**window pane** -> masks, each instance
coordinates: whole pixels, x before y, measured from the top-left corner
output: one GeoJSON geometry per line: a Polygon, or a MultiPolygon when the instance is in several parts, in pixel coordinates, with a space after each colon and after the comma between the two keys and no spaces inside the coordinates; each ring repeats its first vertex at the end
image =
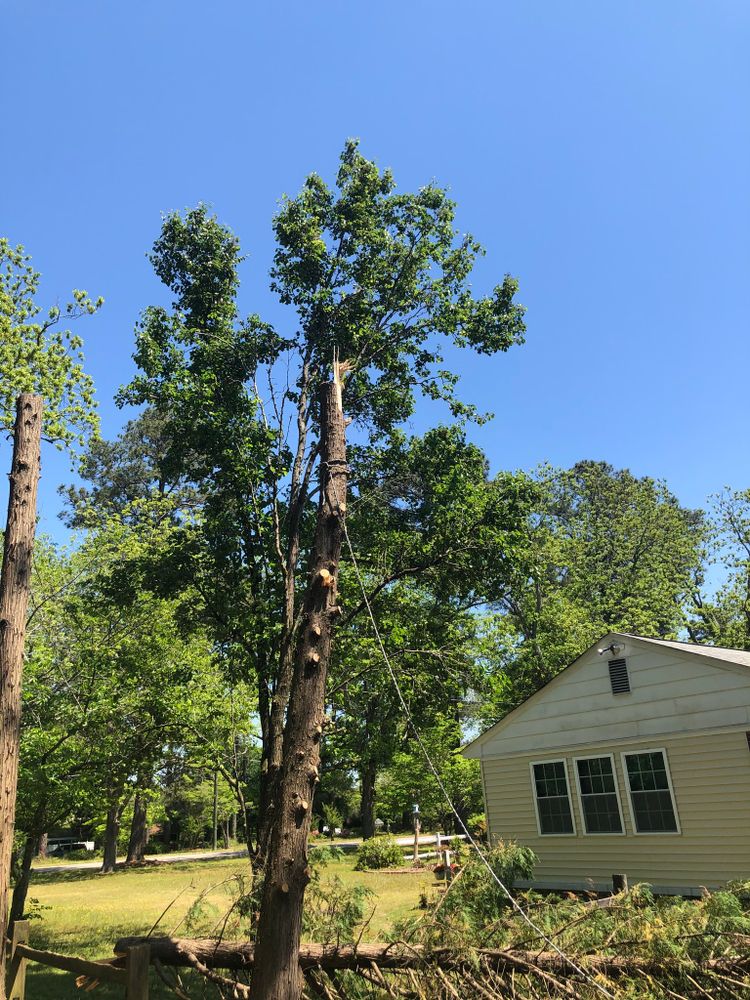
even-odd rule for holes
{"type": "Polygon", "coordinates": [[[541,834],[574,833],[572,816],[569,799],[564,763],[559,761],[533,765],[534,789],[536,796],[541,834]]]}
{"type": "Polygon", "coordinates": [[[637,832],[677,832],[677,823],[670,794],[664,755],[660,752],[626,755],[626,762],[631,791],[631,799],[637,832]]]}
{"type": "Polygon", "coordinates": [[[581,793],[581,802],[585,828],[587,833],[622,833],[623,830],[611,758],[602,757],[576,761],[581,793]]]}

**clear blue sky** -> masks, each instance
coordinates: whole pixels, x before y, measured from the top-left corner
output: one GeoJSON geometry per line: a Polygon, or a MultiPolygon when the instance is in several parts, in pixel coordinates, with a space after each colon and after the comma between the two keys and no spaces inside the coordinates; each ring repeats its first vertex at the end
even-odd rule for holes
{"type": "MultiPolygon", "coordinates": [[[[750,486],[747,440],[750,432],[750,4],[745,0],[515,0],[407,0],[261,3],[244,0],[130,0],[124,3],[5,0],[0,18],[0,72],[4,102],[0,197],[0,231],[32,252],[48,302],[79,286],[107,299],[101,316],[80,325],[99,395],[104,434],[115,434],[124,417],[112,404],[113,391],[131,374],[132,330],[139,310],[162,296],[145,256],[159,229],[160,212],[207,201],[237,233],[250,257],[243,274],[242,308],[277,315],[265,286],[272,247],[270,221],[280,194],[295,192],[312,169],[331,179],[345,137],[359,136],[364,153],[393,168],[400,187],[409,189],[433,178],[452,189],[462,230],[472,231],[488,248],[474,284],[485,292],[507,271],[519,277],[528,323],[528,344],[494,360],[461,358],[465,394],[497,417],[474,434],[497,470],[596,458],[666,479],[684,503],[697,506],[722,485],[750,486]]],[[[56,484],[66,478],[65,461],[47,460],[42,488],[43,528],[55,531],[56,484]]]]}

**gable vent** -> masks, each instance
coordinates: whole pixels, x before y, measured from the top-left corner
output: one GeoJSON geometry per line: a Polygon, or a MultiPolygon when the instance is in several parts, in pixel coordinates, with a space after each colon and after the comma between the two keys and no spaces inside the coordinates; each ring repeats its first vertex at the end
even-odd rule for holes
{"type": "Polygon", "coordinates": [[[629,693],[631,689],[630,686],[626,660],[623,658],[608,660],[609,675],[613,694],[629,693]]]}

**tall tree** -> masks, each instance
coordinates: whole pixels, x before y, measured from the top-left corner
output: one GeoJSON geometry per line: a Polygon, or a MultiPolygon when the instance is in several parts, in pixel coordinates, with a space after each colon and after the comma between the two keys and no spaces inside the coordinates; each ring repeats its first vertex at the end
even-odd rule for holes
{"type": "Polygon", "coordinates": [[[138,327],[135,359],[140,371],[122,394],[123,401],[153,406],[165,422],[166,471],[202,485],[202,521],[195,541],[205,568],[200,578],[207,612],[247,675],[257,677],[264,760],[262,845],[269,841],[271,815],[278,815],[285,723],[293,681],[297,633],[305,621],[298,576],[313,546],[317,484],[325,485],[319,469],[321,445],[320,392],[329,378],[334,351],[353,365],[346,389],[346,411],[352,427],[348,460],[352,468],[351,487],[355,490],[358,460],[388,446],[395,429],[413,413],[418,393],[445,402],[456,419],[475,415],[455,394],[457,376],[445,367],[442,354],[445,343],[491,355],[523,340],[523,309],[514,302],[516,282],[507,276],[488,297],[474,298],[467,282],[481,246],[471,237],[456,234],[454,208],[445,191],[430,183],[415,193],[397,194],[392,175],[364,158],[353,141],[345,146],[334,189],[312,174],[297,197],[285,201],[273,224],[277,243],[270,285],[293,316],[284,335],[255,315],[241,321],[236,304],[240,252],[237,239],[202,208],[166,218],[152,257],[156,272],[175,295],[172,309],[147,308],[138,327]]]}
{"type": "Polygon", "coordinates": [[[685,625],[685,603],[693,588],[694,575],[701,562],[703,527],[701,513],[682,508],[664,483],[598,462],[579,462],[571,470],[542,469],[537,477],[538,500],[527,522],[525,547],[519,551],[517,561],[497,575],[494,614],[484,619],[485,655],[490,693],[485,702],[487,722],[494,721],[538,689],[578,655],[583,648],[610,630],[674,639],[685,625]]]}
{"type": "MultiPolygon", "coordinates": [[[[34,301],[40,279],[21,247],[12,248],[5,238],[0,240],[0,426],[13,436],[9,499],[0,586],[0,940],[5,934],[10,855],[15,818],[25,618],[28,605],[36,514],[36,496],[41,456],[42,408],[45,403],[44,436],[62,446],[72,444],[95,425],[92,383],[82,370],[79,338],[58,328],[62,311],[55,305],[42,322],[38,320],[42,308],[34,301]]],[[[68,318],[95,312],[102,300],[93,303],[85,292],[76,290],[65,311],[68,318]]],[[[0,1000],[5,998],[4,972],[5,949],[0,947],[0,1000]]]]}
{"type": "Polygon", "coordinates": [[[694,573],[694,586],[688,608],[689,615],[688,628],[693,641],[734,648],[750,649],[750,490],[725,490],[713,497],[708,515],[704,562],[694,573]],[[707,587],[708,570],[712,565],[723,570],[723,578],[712,588],[707,587]]]}

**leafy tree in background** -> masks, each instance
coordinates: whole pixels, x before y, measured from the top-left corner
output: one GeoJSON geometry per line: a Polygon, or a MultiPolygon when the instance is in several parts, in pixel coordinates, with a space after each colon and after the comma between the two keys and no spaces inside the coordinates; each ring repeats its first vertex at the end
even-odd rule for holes
{"type": "Polygon", "coordinates": [[[85,291],[73,290],[71,301],[63,309],[53,305],[42,319],[42,309],[36,302],[40,278],[21,246],[12,247],[6,238],[0,238],[0,401],[0,424],[6,431],[12,429],[17,397],[23,392],[40,394],[44,399],[44,437],[61,447],[85,443],[88,436],[97,429],[93,381],[83,370],[82,341],[80,337],[60,328],[61,323],[95,313],[103,303],[103,299],[92,300],[85,291]]]}
{"type": "MultiPolygon", "coordinates": [[[[394,435],[391,447],[378,450],[361,468],[358,495],[349,506],[350,533],[357,551],[357,563],[373,598],[372,609],[417,725],[429,727],[436,716],[448,712],[461,721],[469,692],[480,683],[473,651],[478,610],[491,598],[496,575],[511,565],[523,540],[519,533],[533,501],[534,489],[527,477],[503,474],[490,481],[485,455],[466,441],[462,427],[439,427],[410,440],[394,435]]],[[[364,837],[374,835],[376,777],[390,763],[406,736],[404,715],[363,604],[360,582],[350,566],[344,570],[341,589],[346,607],[351,607],[340,629],[330,691],[335,723],[326,753],[338,752],[359,772],[362,789],[361,811],[364,837]]],[[[457,727],[454,747],[460,746],[461,736],[457,727]]]]}
{"type": "Polygon", "coordinates": [[[750,490],[732,490],[728,488],[712,498],[711,509],[707,518],[707,532],[703,565],[696,569],[689,611],[688,630],[693,641],[740,649],[750,649],[750,490]],[[724,579],[713,592],[706,592],[706,569],[712,565],[719,565],[724,571],[724,579]]]}
{"type": "Polygon", "coordinates": [[[601,462],[580,462],[569,470],[542,469],[537,478],[539,498],[535,511],[527,520],[525,549],[519,550],[516,564],[497,575],[494,614],[484,619],[480,656],[484,659],[490,692],[482,708],[485,723],[495,721],[542,686],[600,636],[610,630],[674,639],[686,625],[686,603],[694,588],[694,577],[701,563],[704,529],[701,513],[682,508],[664,483],[647,477],[639,478],[601,462]]]}

